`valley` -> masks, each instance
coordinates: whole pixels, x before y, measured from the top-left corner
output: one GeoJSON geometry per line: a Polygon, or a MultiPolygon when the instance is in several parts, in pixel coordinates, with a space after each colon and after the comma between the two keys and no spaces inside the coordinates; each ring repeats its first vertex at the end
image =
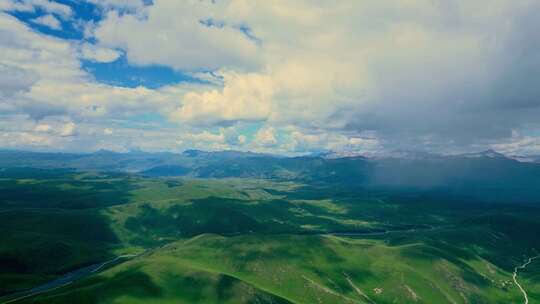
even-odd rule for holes
{"type": "Polygon", "coordinates": [[[0,255],[1,303],[169,303],[476,303],[533,303],[540,298],[540,284],[534,263],[517,271],[524,259],[539,254],[540,209],[533,204],[472,201],[442,194],[438,191],[398,190],[394,188],[345,186],[328,181],[315,183],[300,179],[276,179],[247,177],[207,178],[183,177],[153,177],[127,172],[77,171],[61,169],[3,169],[0,185],[0,224],[2,244],[0,255]],[[65,274],[82,269],[91,269],[79,277],[66,279],[65,274]],[[45,286],[47,292],[42,292],[35,286],[45,286]]]}

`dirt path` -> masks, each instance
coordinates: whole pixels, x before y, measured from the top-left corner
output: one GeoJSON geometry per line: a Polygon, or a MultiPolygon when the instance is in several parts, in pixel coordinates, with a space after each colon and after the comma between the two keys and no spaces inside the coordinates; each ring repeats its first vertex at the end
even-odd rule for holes
{"type": "Polygon", "coordinates": [[[347,273],[343,273],[347,281],[356,292],[358,294],[364,298],[369,302],[367,303],[374,303],[362,290],[355,285],[353,281],[352,281],[347,273]]]}
{"type": "Polygon", "coordinates": [[[323,285],[318,283],[304,275],[302,275],[303,279],[310,283],[313,286],[322,291],[342,299],[349,303],[360,303],[359,301],[352,299],[333,290],[323,285]]]}

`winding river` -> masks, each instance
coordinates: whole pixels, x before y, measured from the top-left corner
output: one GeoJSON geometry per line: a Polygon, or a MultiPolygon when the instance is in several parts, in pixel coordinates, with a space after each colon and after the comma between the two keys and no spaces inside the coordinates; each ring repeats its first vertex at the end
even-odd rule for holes
{"type": "Polygon", "coordinates": [[[113,259],[103,262],[84,267],[68,273],[63,276],[59,278],[36,287],[28,290],[19,292],[8,297],[2,304],[12,303],[17,301],[53,290],[73,283],[74,282],[91,275],[101,270],[106,266],[124,259],[132,258],[138,256],[134,254],[127,254],[118,256],[113,259]]]}
{"type": "Polygon", "coordinates": [[[523,264],[514,268],[513,277],[512,275],[514,283],[517,285],[524,297],[524,304],[528,304],[529,303],[528,296],[525,290],[519,282],[518,283],[517,276],[518,270],[522,269],[522,270],[526,268],[532,261],[538,258],[540,258],[540,255],[530,258],[523,264]]]}

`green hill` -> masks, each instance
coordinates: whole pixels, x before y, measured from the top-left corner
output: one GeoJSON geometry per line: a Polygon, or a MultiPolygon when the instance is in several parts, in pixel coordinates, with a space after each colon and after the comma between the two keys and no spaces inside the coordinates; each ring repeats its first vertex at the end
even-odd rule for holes
{"type": "MultiPolygon", "coordinates": [[[[170,177],[158,178],[129,173],[17,168],[3,170],[0,180],[0,292],[3,300],[18,298],[14,294],[64,276],[71,271],[128,254],[144,254],[108,264],[102,270],[66,286],[21,299],[21,303],[332,303],[522,303],[523,296],[512,279],[514,268],[540,252],[540,209],[537,205],[475,199],[474,195],[469,198],[442,191],[389,187],[354,187],[333,182],[273,179],[237,178],[208,179],[170,177]]],[[[526,287],[531,303],[540,300],[539,267],[535,262],[519,273],[520,283],[526,287]]]]}

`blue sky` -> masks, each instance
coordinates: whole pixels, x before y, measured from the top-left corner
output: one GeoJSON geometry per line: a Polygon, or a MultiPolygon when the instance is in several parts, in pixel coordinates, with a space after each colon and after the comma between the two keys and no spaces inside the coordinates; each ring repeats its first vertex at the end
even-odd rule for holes
{"type": "Polygon", "coordinates": [[[230,149],[295,155],[332,150],[361,155],[388,155],[400,150],[416,150],[439,153],[457,153],[492,149],[509,154],[529,155],[540,154],[540,77],[530,77],[540,73],[538,48],[540,41],[537,1],[473,1],[343,1],[339,3],[323,3],[308,1],[255,3],[236,0],[219,1],[29,0],[2,0],[0,7],[0,148],[13,149],[76,151],[114,150],[181,151],[185,149],[223,150],[230,149]]]}

